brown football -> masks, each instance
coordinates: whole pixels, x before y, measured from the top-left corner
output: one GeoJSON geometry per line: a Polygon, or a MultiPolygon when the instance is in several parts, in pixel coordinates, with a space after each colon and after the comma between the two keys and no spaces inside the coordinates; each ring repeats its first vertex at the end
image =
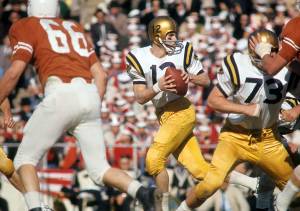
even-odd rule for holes
{"type": "Polygon", "coordinates": [[[187,92],[188,88],[188,84],[186,84],[181,75],[182,71],[173,67],[169,67],[166,69],[165,76],[167,76],[171,75],[172,77],[175,81],[176,88],[177,92],[177,96],[178,95],[184,96],[187,92]]]}

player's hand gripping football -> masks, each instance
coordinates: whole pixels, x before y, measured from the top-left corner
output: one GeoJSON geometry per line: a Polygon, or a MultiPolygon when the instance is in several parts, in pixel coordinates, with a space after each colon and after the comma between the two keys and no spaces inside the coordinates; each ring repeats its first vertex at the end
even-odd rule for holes
{"type": "Polygon", "coordinates": [[[160,78],[158,84],[159,84],[159,88],[163,91],[167,91],[175,93],[177,93],[176,88],[176,84],[174,83],[175,81],[172,77],[172,75],[167,75],[169,76],[164,76],[160,78]]]}
{"type": "Polygon", "coordinates": [[[280,114],[280,118],[284,121],[287,122],[291,122],[295,121],[298,117],[299,115],[296,109],[294,108],[287,110],[282,110],[280,114]]]}
{"type": "Polygon", "coordinates": [[[186,84],[188,84],[190,80],[190,78],[188,74],[186,72],[182,71],[181,75],[186,84]]]}

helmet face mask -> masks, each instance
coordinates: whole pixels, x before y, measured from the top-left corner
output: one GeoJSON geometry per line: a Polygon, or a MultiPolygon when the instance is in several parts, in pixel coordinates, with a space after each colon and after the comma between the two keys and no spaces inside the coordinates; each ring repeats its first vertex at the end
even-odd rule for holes
{"type": "Polygon", "coordinates": [[[251,49],[249,40],[251,39],[249,38],[255,37],[258,41],[259,43],[263,42],[271,44],[272,46],[271,52],[278,52],[279,48],[279,42],[277,37],[275,33],[271,31],[266,29],[261,29],[263,30],[258,30],[250,34],[248,38],[248,50],[250,58],[253,64],[260,69],[261,69],[262,65],[262,60],[259,55],[258,55],[254,52],[256,51],[251,49]]]}
{"type": "Polygon", "coordinates": [[[149,23],[148,28],[148,35],[152,45],[154,44],[160,46],[164,48],[168,55],[172,55],[180,53],[182,51],[183,47],[182,41],[175,39],[177,40],[167,39],[167,38],[169,34],[174,33],[176,37],[177,30],[177,26],[175,22],[172,18],[165,16],[160,16],[155,18],[149,23]]]}
{"type": "Polygon", "coordinates": [[[59,9],[58,0],[28,0],[27,11],[29,17],[34,16],[34,17],[45,18],[43,17],[51,18],[58,17],[59,13],[59,9]]]}

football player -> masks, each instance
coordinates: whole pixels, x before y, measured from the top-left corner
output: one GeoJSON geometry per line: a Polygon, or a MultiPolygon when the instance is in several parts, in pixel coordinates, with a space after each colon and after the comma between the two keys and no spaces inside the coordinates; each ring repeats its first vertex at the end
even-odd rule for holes
{"type": "MultiPolygon", "coordinates": [[[[286,211],[296,194],[300,192],[300,179],[299,150],[299,146],[296,152],[292,152],[292,158],[294,158],[294,163],[299,166],[297,166],[294,170],[292,175],[290,179],[284,188],[282,192],[279,193],[276,197],[275,206],[276,210],[281,211],[286,211]]],[[[299,115],[297,119],[291,118],[292,119],[287,119],[284,115],[296,113],[298,112],[293,110],[298,110],[299,104],[300,103],[296,100],[292,100],[292,98],[290,98],[290,103],[286,106],[282,112],[281,119],[283,131],[285,133],[289,133],[294,131],[295,130],[299,129],[300,124],[300,120],[299,115]]],[[[299,88],[298,89],[298,93],[293,95],[298,97],[299,98],[300,97],[299,88]]],[[[298,84],[299,87],[299,76],[294,82],[298,84]]],[[[289,66],[293,67],[293,64],[289,65],[289,66]]]]}
{"type": "Polygon", "coordinates": [[[146,189],[139,182],[134,180],[121,170],[113,168],[107,163],[100,117],[101,100],[105,95],[107,76],[99,62],[93,49],[84,36],[84,31],[78,23],[57,18],[58,12],[58,0],[29,0],[27,10],[29,17],[20,20],[13,24],[9,32],[9,36],[13,51],[12,56],[12,63],[0,81],[0,104],[8,96],[15,86],[20,76],[24,72],[26,65],[32,62],[36,68],[39,78],[44,90],[45,97],[34,112],[24,128],[24,135],[14,160],[15,166],[25,187],[24,197],[30,211],[41,211],[42,209],[38,176],[35,168],[40,159],[65,131],[72,133],[78,141],[90,177],[96,184],[105,184],[119,189],[140,200],[144,206],[144,210],[154,210],[154,202],[159,196],[159,192],[153,189],[146,189]]]}
{"type": "MultiPolygon", "coordinates": [[[[274,194],[276,199],[281,197],[276,196],[281,192],[276,187],[274,183],[270,177],[264,173],[260,174],[259,184],[257,190],[257,194],[256,207],[260,209],[266,210],[273,209],[274,205],[276,205],[272,200],[274,194]]],[[[292,122],[287,122],[282,119],[280,114],[279,117],[279,123],[278,130],[280,134],[282,143],[287,150],[293,162],[293,165],[296,166],[300,163],[300,155],[295,147],[290,147],[289,143],[285,137],[285,135],[289,134],[298,129],[300,125],[300,118],[292,122]]],[[[289,110],[293,108],[299,104],[299,102],[292,94],[288,93],[284,101],[281,106],[281,110],[280,113],[284,112],[284,111],[289,110]]],[[[296,80],[290,80],[289,87],[292,87],[291,83],[292,83],[296,80]]],[[[298,87],[293,87],[296,88],[298,87]]]]}
{"type": "MultiPolygon", "coordinates": [[[[126,58],[127,62],[127,71],[133,82],[133,88],[135,96],[138,102],[143,104],[151,100],[156,109],[156,113],[159,119],[160,127],[146,155],[146,168],[149,174],[154,176],[157,186],[163,193],[162,206],[164,211],[168,210],[169,180],[166,168],[166,163],[170,153],[190,172],[193,177],[199,180],[203,179],[210,166],[204,159],[202,155],[196,138],[193,134],[193,129],[195,125],[195,109],[191,102],[185,97],[177,95],[173,79],[169,76],[165,76],[165,72],[168,67],[174,67],[182,70],[182,76],[186,83],[191,82],[197,85],[206,86],[210,83],[206,72],[204,72],[202,65],[197,56],[194,54],[192,45],[188,42],[184,42],[177,39],[177,27],[175,22],[172,18],[164,16],[160,16],[153,19],[148,26],[148,34],[151,45],[141,48],[135,49],[128,53],[126,58]]],[[[251,179],[236,172],[229,178],[229,182],[241,184],[247,186],[251,183],[255,186],[256,182],[251,179]],[[249,184],[243,184],[249,182],[249,184]]],[[[254,115],[257,105],[245,105],[245,113],[248,115],[254,115]]]]}
{"type": "MultiPolygon", "coordinates": [[[[178,211],[188,210],[199,206],[221,186],[229,172],[240,162],[247,161],[257,165],[273,179],[278,187],[282,189],[292,173],[293,166],[287,151],[281,143],[277,128],[278,128],[277,121],[279,112],[286,93],[290,75],[289,71],[285,68],[275,76],[265,75],[261,68],[261,60],[255,52],[248,48],[250,54],[235,53],[226,57],[222,64],[222,69],[217,73],[218,83],[208,97],[208,104],[216,110],[229,114],[219,136],[219,142],[213,156],[210,170],[206,175],[203,181],[196,186],[186,200],[179,205],[178,211]],[[259,105],[259,111],[257,116],[249,116],[246,111],[251,104],[255,105],[259,105]]],[[[272,46],[271,50],[276,52],[279,47],[277,37],[273,32],[266,30],[259,30],[248,36],[258,38],[266,42],[272,46]]]]}
{"type": "MultiPolygon", "coordinates": [[[[299,60],[300,43],[300,39],[299,35],[298,30],[300,30],[300,16],[291,19],[283,28],[282,32],[280,36],[281,42],[281,48],[277,54],[270,54],[270,45],[260,42],[256,39],[251,39],[251,47],[262,59],[262,64],[263,70],[270,74],[275,74],[280,71],[283,67],[287,65],[294,60],[299,60]]],[[[278,200],[282,201],[279,203],[285,204],[282,209],[283,210],[292,199],[295,194],[300,191],[300,167],[296,167],[294,171],[292,176],[286,187],[278,200]],[[282,202],[286,201],[285,203],[282,202]]],[[[292,109],[287,111],[283,112],[282,117],[287,121],[293,121],[299,117],[300,113],[300,104],[292,109]]],[[[295,4],[298,10],[300,9],[300,0],[296,0],[295,4]]],[[[299,66],[299,61],[297,61],[297,62],[299,66]]]]}

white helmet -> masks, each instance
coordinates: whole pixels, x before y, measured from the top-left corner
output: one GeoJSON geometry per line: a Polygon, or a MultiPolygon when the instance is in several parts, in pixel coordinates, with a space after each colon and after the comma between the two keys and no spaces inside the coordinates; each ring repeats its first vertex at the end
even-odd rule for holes
{"type": "Polygon", "coordinates": [[[48,17],[50,18],[57,17],[59,13],[59,9],[58,0],[28,0],[27,12],[29,17],[32,16],[41,18],[48,17]]]}

